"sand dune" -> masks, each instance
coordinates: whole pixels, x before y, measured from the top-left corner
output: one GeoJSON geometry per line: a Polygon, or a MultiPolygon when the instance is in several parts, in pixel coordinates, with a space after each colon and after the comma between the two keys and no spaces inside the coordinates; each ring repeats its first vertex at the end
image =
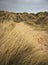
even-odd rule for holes
{"type": "Polygon", "coordinates": [[[11,22],[4,23],[0,23],[0,65],[48,65],[48,33],[45,32],[47,31],[42,31],[34,30],[34,28],[32,28],[32,27],[28,25],[23,22],[17,23],[10,21],[11,22]]]}

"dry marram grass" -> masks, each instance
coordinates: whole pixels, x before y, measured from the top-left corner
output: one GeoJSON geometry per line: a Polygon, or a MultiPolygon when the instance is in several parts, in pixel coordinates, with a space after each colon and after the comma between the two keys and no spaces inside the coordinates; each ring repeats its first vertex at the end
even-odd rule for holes
{"type": "Polygon", "coordinates": [[[47,31],[40,31],[36,30],[32,27],[28,25],[23,22],[17,23],[18,22],[13,22],[11,19],[8,23],[7,21],[2,23],[1,21],[0,24],[0,65],[48,65],[48,33],[45,32],[47,31]]]}

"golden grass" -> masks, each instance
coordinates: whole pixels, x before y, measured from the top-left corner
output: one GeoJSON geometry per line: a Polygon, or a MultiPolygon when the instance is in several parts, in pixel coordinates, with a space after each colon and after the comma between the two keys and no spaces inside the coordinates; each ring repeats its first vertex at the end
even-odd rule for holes
{"type": "Polygon", "coordinates": [[[34,30],[34,28],[28,25],[23,22],[17,23],[10,21],[8,22],[0,23],[0,65],[48,65],[48,33],[45,32],[47,31],[42,31],[34,30]]]}

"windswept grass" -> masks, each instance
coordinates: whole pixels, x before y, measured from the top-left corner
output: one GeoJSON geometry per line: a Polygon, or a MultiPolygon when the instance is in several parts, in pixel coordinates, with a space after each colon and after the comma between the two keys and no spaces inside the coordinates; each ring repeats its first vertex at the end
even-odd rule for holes
{"type": "Polygon", "coordinates": [[[21,13],[14,13],[1,11],[0,14],[1,14],[0,17],[0,65],[48,65],[48,20],[47,16],[48,18],[48,13],[46,12],[42,13],[44,12],[36,13],[38,14],[26,13],[27,12],[21,13]],[[43,21],[41,18],[40,20],[40,17],[44,17],[43,21]],[[44,21],[45,20],[47,21],[44,21]]]}

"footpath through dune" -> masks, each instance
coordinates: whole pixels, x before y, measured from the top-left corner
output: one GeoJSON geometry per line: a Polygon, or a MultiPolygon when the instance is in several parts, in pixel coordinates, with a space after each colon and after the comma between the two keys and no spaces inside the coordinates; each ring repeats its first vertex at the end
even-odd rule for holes
{"type": "Polygon", "coordinates": [[[41,31],[33,30],[35,29],[26,24],[22,22],[21,23],[17,23],[16,26],[16,30],[18,34],[24,38],[33,45],[36,46],[38,46],[39,48],[40,45],[44,47],[42,48],[46,48],[47,45],[48,47],[48,33],[47,35],[46,31],[41,31]]]}

